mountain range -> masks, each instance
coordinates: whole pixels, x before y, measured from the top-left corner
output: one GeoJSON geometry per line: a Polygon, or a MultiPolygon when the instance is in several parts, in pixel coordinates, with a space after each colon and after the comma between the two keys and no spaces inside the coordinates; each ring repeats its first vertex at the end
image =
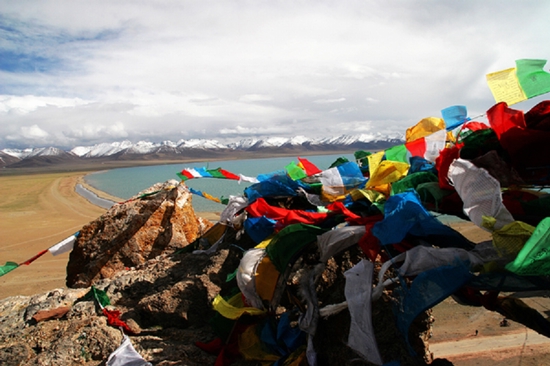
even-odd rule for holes
{"type": "Polygon", "coordinates": [[[295,136],[290,138],[278,137],[272,137],[265,139],[248,138],[226,144],[210,139],[197,139],[181,140],[177,142],[165,141],[158,143],[142,141],[135,143],[127,140],[109,143],[102,143],[91,146],[78,146],[68,150],[52,147],[17,149],[0,149],[0,168],[28,168],[64,164],[84,164],[88,162],[123,161],[144,161],[198,159],[219,159],[275,156],[280,155],[336,153],[341,152],[350,152],[358,150],[376,151],[403,143],[403,138],[399,136],[387,136],[367,134],[358,135],[343,135],[336,137],[313,139],[302,136],[295,136]]]}

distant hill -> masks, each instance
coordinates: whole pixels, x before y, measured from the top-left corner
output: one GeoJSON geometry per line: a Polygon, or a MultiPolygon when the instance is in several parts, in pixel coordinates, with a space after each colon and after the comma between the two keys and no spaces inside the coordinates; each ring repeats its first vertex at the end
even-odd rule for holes
{"type": "Polygon", "coordinates": [[[361,134],[356,136],[350,135],[343,135],[331,138],[311,139],[301,136],[289,138],[274,137],[266,139],[245,139],[227,144],[223,144],[215,140],[200,139],[180,140],[176,143],[169,141],[155,143],[142,141],[134,143],[127,140],[119,142],[103,143],[91,146],[79,146],[67,151],[54,147],[0,150],[0,168],[30,168],[66,165],[84,166],[89,163],[102,164],[109,162],[144,162],[184,160],[258,158],[263,157],[291,155],[306,155],[328,153],[349,152],[358,150],[377,151],[403,143],[403,139],[399,137],[387,137],[361,134]]]}

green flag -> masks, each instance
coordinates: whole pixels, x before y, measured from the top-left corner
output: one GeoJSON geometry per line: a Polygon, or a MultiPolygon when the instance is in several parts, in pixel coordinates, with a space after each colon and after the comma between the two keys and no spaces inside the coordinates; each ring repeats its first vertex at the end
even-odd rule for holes
{"type": "Polygon", "coordinates": [[[285,167],[290,178],[295,181],[298,180],[308,177],[305,171],[301,168],[293,161],[285,167]]]}
{"type": "Polygon", "coordinates": [[[13,262],[5,262],[7,263],[3,266],[0,266],[0,277],[4,275],[13,270],[19,266],[17,263],[13,262]]]}
{"type": "Polygon", "coordinates": [[[105,291],[101,290],[98,289],[93,286],[92,286],[89,292],[85,295],[84,294],[83,300],[91,301],[92,300],[97,300],[98,304],[103,308],[108,305],[110,305],[110,300],[105,291]]]}
{"type": "Polygon", "coordinates": [[[505,267],[506,269],[519,275],[532,275],[536,276],[545,275],[550,275],[550,217],[547,217],[539,223],[532,235],[525,244],[513,262],[508,263],[505,267]]]}
{"type": "Polygon", "coordinates": [[[550,92],[550,73],[543,70],[543,68],[547,61],[546,60],[528,59],[523,59],[519,60],[516,60],[516,75],[521,86],[527,98],[531,98],[543,94],[550,92]]]}
{"type": "Polygon", "coordinates": [[[406,163],[408,164],[409,162],[407,156],[407,150],[405,146],[406,145],[399,145],[390,148],[385,151],[386,159],[386,160],[406,163]]]}

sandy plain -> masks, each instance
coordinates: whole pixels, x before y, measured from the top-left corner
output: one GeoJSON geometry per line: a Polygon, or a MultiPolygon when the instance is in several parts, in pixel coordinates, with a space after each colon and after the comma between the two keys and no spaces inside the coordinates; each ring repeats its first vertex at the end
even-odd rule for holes
{"type": "MultiPolygon", "coordinates": [[[[0,266],[9,261],[21,263],[76,232],[83,226],[104,213],[106,209],[94,205],[75,192],[75,186],[82,183],[86,171],[12,175],[0,175],[0,266]]],[[[434,308],[435,319],[433,337],[430,341],[430,348],[435,357],[445,357],[458,366],[487,365],[550,365],[550,340],[517,323],[511,322],[509,327],[500,327],[501,315],[484,309],[459,305],[449,298],[434,308]]],[[[28,266],[21,266],[0,278],[0,299],[18,295],[26,296],[44,292],[65,286],[65,269],[68,259],[68,253],[54,257],[48,252],[28,266]]],[[[490,234],[467,222],[460,222],[451,225],[469,239],[476,242],[490,239],[490,234]]],[[[550,300],[547,294],[541,294],[523,300],[546,315],[550,314],[550,300]]],[[[122,200],[86,186],[101,197],[117,201],[122,200]]],[[[219,214],[210,212],[197,214],[216,222],[219,214]]]]}

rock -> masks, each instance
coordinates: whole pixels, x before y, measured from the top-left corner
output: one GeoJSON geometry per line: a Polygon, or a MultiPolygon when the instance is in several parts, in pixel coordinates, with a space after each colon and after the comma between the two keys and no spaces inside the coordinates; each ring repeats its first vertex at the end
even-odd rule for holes
{"type": "Polygon", "coordinates": [[[53,319],[59,319],[61,318],[69,312],[70,308],[70,307],[66,306],[62,306],[54,309],[48,310],[41,310],[34,314],[32,318],[33,321],[37,323],[43,321],[53,319]]]}
{"type": "Polygon", "coordinates": [[[155,185],[124,203],[115,205],[107,212],[96,220],[83,227],[71,253],[68,265],[66,282],[68,287],[87,287],[101,279],[113,277],[117,272],[142,264],[163,253],[170,253],[191,243],[213,224],[208,221],[196,217],[192,205],[192,195],[183,183],[172,180],[165,183],[155,185]]]}

